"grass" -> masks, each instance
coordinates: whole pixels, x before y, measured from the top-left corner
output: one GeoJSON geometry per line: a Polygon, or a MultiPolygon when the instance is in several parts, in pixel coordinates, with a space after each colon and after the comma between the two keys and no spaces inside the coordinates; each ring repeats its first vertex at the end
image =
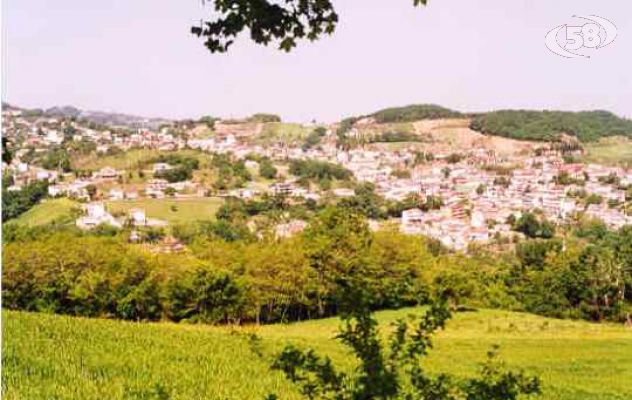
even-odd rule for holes
{"type": "Polygon", "coordinates": [[[112,201],[106,202],[106,206],[109,211],[113,213],[126,213],[133,208],[144,208],[148,218],[155,218],[167,221],[170,225],[184,223],[188,223],[199,220],[205,220],[214,219],[216,212],[223,202],[220,198],[211,198],[175,199],[147,199],[132,201],[112,201]]]}
{"type": "Polygon", "coordinates": [[[261,133],[256,139],[256,142],[261,143],[268,143],[279,142],[290,143],[302,141],[312,132],[313,128],[307,127],[297,123],[290,123],[274,122],[265,124],[261,133]]]}
{"type": "Polygon", "coordinates": [[[197,157],[203,164],[204,160],[210,159],[210,155],[207,155],[199,151],[193,150],[179,150],[176,152],[166,152],[153,149],[133,149],[119,154],[106,156],[94,154],[88,156],[84,156],[73,160],[73,168],[78,169],[97,170],[106,167],[111,167],[120,170],[136,170],[140,164],[145,168],[147,168],[146,164],[152,159],[162,154],[178,154],[197,157]]]}
{"type": "Polygon", "coordinates": [[[618,166],[631,167],[632,165],[632,141],[624,138],[606,138],[594,143],[586,144],[585,146],[587,153],[585,157],[583,157],[583,161],[593,163],[618,166]]]}
{"type": "Polygon", "coordinates": [[[49,224],[55,221],[66,220],[71,221],[73,218],[73,211],[79,208],[79,204],[76,202],[66,198],[59,198],[57,199],[46,199],[27,211],[11,222],[23,226],[30,226],[30,227],[49,224]]]}
{"type": "Polygon", "coordinates": [[[411,134],[415,133],[415,129],[413,123],[409,122],[398,122],[396,123],[388,123],[365,126],[356,127],[362,135],[372,136],[379,135],[384,133],[391,132],[404,133],[411,134]]]}
{"type": "MultiPolygon", "coordinates": [[[[93,399],[114,398],[157,399],[260,399],[269,393],[277,393],[280,399],[298,399],[296,391],[279,373],[269,371],[270,358],[288,343],[314,348],[322,354],[329,354],[336,364],[351,370],[353,362],[346,349],[333,339],[339,323],[336,318],[285,325],[234,328],[164,323],[146,324],[3,311],[3,370],[2,382],[5,399],[93,399]],[[255,332],[261,339],[259,347],[264,357],[255,356],[248,337],[255,332]]],[[[483,310],[458,314],[449,322],[447,330],[439,334],[427,363],[428,370],[447,372],[459,376],[474,374],[492,344],[500,344],[502,357],[510,367],[518,367],[540,376],[543,381],[543,399],[578,400],[587,399],[608,400],[632,398],[632,331],[620,326],[548,319],[526,314],[483,310]]],[[[384,325],[410,313],[411,309],[378,313],[379,322],[384,325]]]]}

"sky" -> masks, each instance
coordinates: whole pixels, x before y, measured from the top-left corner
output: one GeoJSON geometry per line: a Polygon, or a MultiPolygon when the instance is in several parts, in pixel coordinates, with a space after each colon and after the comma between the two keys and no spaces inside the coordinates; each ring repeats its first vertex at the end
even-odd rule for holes
{"type": "Polygon", "coordinates": [[[252,43],[243,35],[226,55],[211,54],[189,28],[210,15],[211,9],[200,0],[118,0],[96,1],[74,0],[2,0],[2,100],[19,106],[47,108],[56,105],[73,105],[86,110],[116,111],[151,117],[188,118],[209,115],[226,118],[243,117],[260,111],[280,114],[284,120],[331,122],[347,116],[365,114],[387,107],[430,102],[462,111],[483,111],[512,108],[581,110],[602,108],[632,119],[632,2],[620,0],[430,0],[427,7],[413,8],[413,0],[332,0],[341,18],[336,33],[315,43],[303,42],[290,54],[252,43]],[[562,24],[579,25],[587,22],[572,15],[598,15],[615,23],[619,32],[615,42],[601,49],[583,51],[592,58],[570,59],[555,55],[545,47],[545,33],[562,24]]]}

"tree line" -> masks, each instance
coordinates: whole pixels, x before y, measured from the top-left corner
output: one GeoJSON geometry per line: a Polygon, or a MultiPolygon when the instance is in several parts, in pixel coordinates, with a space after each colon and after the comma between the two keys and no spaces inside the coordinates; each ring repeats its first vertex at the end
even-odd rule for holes
{"type": "Polygon", "coordinates": [[[371,309],[392,308],[423,303],[426,298],[446,296],[454,309],[462,305],[518,310],[557,317],[623,321],[629,318],[632,296],[627,288],[632,284],[632,228],[627,227],[612,233],[599,224],[585,226],[564,237],[528,239],[518,243],[514,252],[499,254],[476,248],[467,254],[449,252],[435,241],[416,236],[406,236],[391,228],[372,233],[363,215],[345,206],[331,206],[316,212],[305,232],[286,239],[276,239],[273,234],[257,236],[228,211],[225,217],[174,233],[186,238],[187,251],[181,254],[153,254],[141,246],[127,243],[127,231],[105,230],[86,233],[63,227],[27,228],[5,225],[3,252],[3,305],[11,309],[138,320],[163,320],[220,323],[292,321],[334,315],[339,312],[340,296],[339,278],[347,276],[365,277],[364,286],[372,292],[371,309]]]}
{"type": "Polygon", "coordinates": [[[565,135],[574,136],[582,142],[596,141],[603,137],[620,135],[620,136],[632,137],[632,120],[621,118],[608,111],[592,111],[576,112],[554,111],[505,110],[476,114],[471,122],[471,128],[482,133],[502,136],[521,140],[558,141],[565,135]]]}

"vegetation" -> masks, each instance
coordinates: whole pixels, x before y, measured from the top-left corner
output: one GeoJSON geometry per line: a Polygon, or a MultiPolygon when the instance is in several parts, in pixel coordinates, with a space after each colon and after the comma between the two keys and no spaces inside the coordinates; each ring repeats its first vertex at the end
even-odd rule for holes
{"type": "Polygon", "coordinates": [[[586,155],[582,157],[582,161],[592,163],[596,163],[606,165],[622,166],[627,168],[632,167],[632,141],[624,138],[613,137],[609,138],[604,138],[596,142],[589,143],[585,145],[586,155]]]}
{"type": "Polygon", "coordinates": [[[311,148],[320,144],[321,139],[326,135],[326,129],[323,127],[317,127],[306,137],[305,142],[302,146],[303,150],[307,150],[311,148]]]}
{"type": "Polygon", "coordinates": [[[2,193],[2,221],[5,222],[17,217],[26,212],[38,203],[43,198],[48,195],[48,182],[44,181],[38,181],[28,185],[17,191],[10,191],[7,189],[7,185],[3,184],[2,193]]]}
{"type": "Polygon", "coordinates": [[[396,132],[386,132],[379,135],[372,137],[370,141],[374,143],[378,143],[382,142],[386,143],[409,142],[419,142],[423,141],[422,137],[418,135],[412,133],[396,132]]]}
{"type": "MultiPolygon", "coordinates": [[[[302,394],[311,399],[397,399],[430,398],[438,400],[455,400],[461,398],[495,400],[513,400],[524,394],[540,394],[540,380],[520,373],[507,372],[494,360],[495,352],[488,353],[488,361],[484,366],[480,377],[458,383],[447,374],[431,375],[420,365],[432,347],[431,335],[444,327],[451,314],[443,302],[434,303],[422,318],[413,316],[396,321],[386,347],[381,340],[376,322],[370,311],[368,299],[372,294],[365,291],[360,278],[358,282],[347,284],[341,303],[341,319],[343,324],[336,338],[352,350],[352,354],[360,361],[355,373],[351,375],[338,371],[329,357],[322,358],[312,350],[303,351],[292,345],[287,346],[273,363],[273,369],[282,370],[288,379],[299,386],[302,394]]],[[[268,399],[277,397],[271,394],[268,399]]]]}
{"type": "Polygon", "coordinates": [[[43,168],[51,170],[59,170],[63,172],[69,172],[73,169],[71,167],[70,156],[68,152],[65,148],[58,148],[47,151],[44,157],[40,163],[43,168]]]}
{"type": "Polygon", "coordinates": [[[301,179],[308,180],[336,180],[350,180],[352,176],[351,172],[340,165],[327,162],[312,160],[291,160],[290,165],[289,172],[301,179]]]}
{"type": "Polygon", "coordinates": [[[15,219],[11,220],[10,224],[15,224],[23,226],[45,226],[54,222],[66,222],[64,223],[74,222],[73,218],[76,216],[76,212],[79,208],[79,203],[66,198],[60,198],[58,199],[47,199],[42,201],[15,219]]]}
{"type": "MultiPolygon", "coordinates": [[[[249,39],[258,44],[267,45],[271,43],[277,44],[279,49],[286,51],[292,50],[299,40],[316,40],[325,34],[329,35],[333,33],[338,23],[338,16],[331,1],[327,0],[302,0],[298,6],[290,0],[272,3],[266,2],[259,3],[255,6],[249,2],[241,2],[233,0],[217,0],[212,3],[214,10],[215,20],[200,22],[199,26],[192,27],[191,31],[194,35],[204,38],[204,44],[211,53],[221,53],[226,52],[240,33],[244,31],[249,31],[249,39]]],[[[425,5],[428,0],[413,0],[414,5],[425,5]]]]}
{"type": "Polygon", "coordinates": [[[560,140],[563,134],[573,136],[583,142],[594,142],[603,137],[614,136],[623,136],[628,137],[632,136],[632,121],[618,117],[608,111],[592,111],[578,112],[546,111],[505,110],[479,114],[474,117],[471,123],[472,129],[483,133],[524,140],[555,141],[560,140]]]}
{"type": "MultiPolygon", "coordinates": [[[[318,355],[330,357],[341,373],[354,374],[357,364],[344,346],[334,338],[340,326],[340,319],[334,318],[290,324],[267,325],[258,327],[224,327],[163,323],[142,324],[98,319],[90,319],[2,310],[3,397],[9,399],[57,398],[91,400],[110,398],[166,398],[174,400],[201,398],[230,400],[261,399],[274,392],[281,400],[303,399],[297,387],[288,383],[281,372],[270,370],[270,364],[286,345],[314,348],[318,355]]],[[[499,345],[502,358],[510,369],[524,369],[525,373],[541,376],[542,400],[620,400],[632,397],[632,343],[628,329],[618,325],[556,320],[527,314],[487,310],[457,313],[447,322],[445,331],[438,332],[433,341],[434,348],[421,364],[431,376],[441,373],[453,375],[457,379],[475,378],[486,353],[494,344],[499,345]]],[[[413,313],[422,314],[424,309],[403,309],[375,313],[383,335],[392,332],[391,324],[413,313]]]]}
{"type": "Polygon", "coordinates": [[[457,118],[463,116],[460,112],[454,111],[437,105],[429,104],[422,104],[420,105],[413,105],[402,107],[386,108],[388,109],[381,110],[370,115],[372,117],[379,123],[408,122],[412,122],[420,120],[431,119],[457,118]]]}
{"type": "Polygon", "coordinates": [[[190,223],[199,220],[205,220],[212,219],[218,209],[223,203],[223,199],[213,197],[207,198],[185,199],[146,199],[138,200],[110,201],[106,202],[107,209],[114,214],[127,214],[131,209],[136,208],[144,209],[148,218],[156,218],[173,224],[190,223]],[[174,205],[176,210],[171,210],[174,205]]]}
{"type": "Polygon", "coordinates": [[[269,158],[262,158],[259,162],[259,173],[261,177],[268,179],[275,179],[277,175],[277,169],[274,165],[269,158]]]}
{"type": "Polygon", "coordinates": [[[555,233],[555,227],[549,222],[542,219],[538,219],[538,217],[532,213],[524,213],[513,225],[513,229],[518,232],[522,233],[529,238],[540,238],[549,239],[553,237],[555,233]]]}
{"type": "Polygon", "coordinates": [[[253,115],[247,119],[248,122],[267,123],[277,122],[281,122],[281,118],[277,115],[273,114],[262,113],[258,113],[253,115]]]}
{"type": "MultiPolygon", "coordinates": [[[[520,242],[514,255],[487,254],[484,250],[470,255],[452,254],[422,238],[406,236],[390,230],[371,233],[360,210],[364,202],[346,204],[317,211],[304,233],[287,239],[275,240],[271,224],[259,232],[260,240],[245,225],[247,215],[269,214],[272,223],[293,210],[280,198],[270,198],[265,201],[230,202],[217,211],[217,221],[174,227],[174,234],[189,244],[190,251],[184,255],[150,256],[136,246],[127,244],[127,235],[113,232],[98,236],[56,230],[31,232],[17,227],[5,239],[3,255],[3,305],[11,309],[58,312],[66,314],[152,320],[161,319],[213,322],[274,322],[327,316],[338,313],[341,293],[338,280],[350,274],[364,277],[363,286],[373,294],[371,308],[378,309],[417,304],[434,295],[448,296],[453,307],[463,304],[528,311],[548,316],[602,320],[629,321],[632,308],[629,287],[632,283],[632,227],[611,233],[589,226],[567,238],[561,247],[558,238],[549,239],[542,221],[527,216],[515,223],[529,235],[541,239],[520,242]],[[129,301],[136,311],[129,312],[129,301]]],[[[358,193],[359,198],[372,195],[368,186],[358,193]]]]}
{"type": "Polygon", "coordinates": [[[307,138],[313,131],[311,128],[306,127],[298,123],[271,122],[264,124],[261,134],[257,136],[255,140],[259,143],[266,144],[280,143],[289,144],[299,144],[307,138]]]}
{"type": "Polygon", "coordinates": [[[172,183],[191,179],[193,175],[193,171],[199,169],[199,161],[197,158],[175,153],[177,154],[162,154],[149,161],[153,163],[166,163],[174,167],[166,170],[158,171],[153,175],[157,178],[162,178],[172,183]]]}
{"type": "Polygon", "coordinates": [[[225,190],[235,188],[242,188],[246,182],[251,181],[252,177],[245,165],[245,160],[234,160],[230,154],[213,154],[211,163],[213,167],[217,169],[218,173],[217,179],[213,183],[212,185],[215,190],[225,190]]]}

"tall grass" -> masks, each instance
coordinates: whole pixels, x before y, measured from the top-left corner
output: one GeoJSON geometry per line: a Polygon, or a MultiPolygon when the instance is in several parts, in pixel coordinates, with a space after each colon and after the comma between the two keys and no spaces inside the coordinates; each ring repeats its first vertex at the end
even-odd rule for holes
{"type": "MultiPolygon", "coordinates": [[[[287,343],[313,348],[332,357],[337,364],[352,370],[354,363],[343,346],[332,339],[338,327],[338,319],[329,319],[284,325],[236,328],[167,324],[142,324],[3,311],[2,382],[4,399],[257,399],[272,391],[284,399],[300,399],[294,388],[280,374],[269,371],[270,358],[287,343]],[[250,335],[255,333],[260,340],[254,345],[250,335]]],[[[427,362],[427,368],[466,377],[474,373],[492,344],[500,344],[502,357],[510,367],[522,368],[541,377],[544,385],[543,399],[594,400],[632,399],[632,331],[620,326],[548,319],[525,314],[483,310],[457,314],[435,341],[436,346],[427,362]]],[[[383,327],[414,310],[379,312],[379,319],[383,327]]]]}

